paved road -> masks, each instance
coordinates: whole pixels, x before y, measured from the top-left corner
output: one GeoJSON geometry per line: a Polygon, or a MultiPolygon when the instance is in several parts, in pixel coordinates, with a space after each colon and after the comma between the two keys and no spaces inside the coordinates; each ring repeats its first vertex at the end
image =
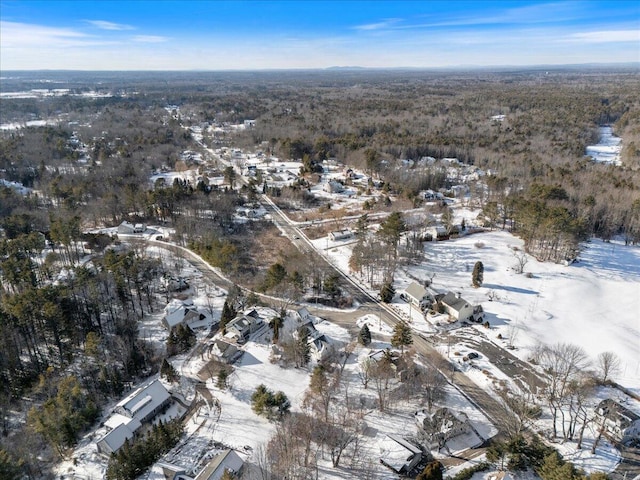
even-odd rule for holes
{"type": "MultiPolygon", "coordinates": [[[[343,279],[342,287],[354,300],[358,306],[357,310],[341,312],[331,309],[308,307],[313,314],[332,321],[346,328],[355,336],[359,329],[354,320],[369,313],[377,315],[390,327],[403,320],[394,310],[379,302],[341,271],[335,267],[323,256],[318,253],[302,231],[281,212],[270,200],[263,202],[273,221],[291,240],[296,247],[307,254],[316,256],[317,261],[325,263],[337,272],[343,279]]],[[[463,373],[456,371],[452,363],[452,372],[446,372],[448,380],[495,425],[500,432],[493,440],[504,440],[510,414],[499,401],[477,385],[463,373]]],[[[497,365],[510,376],[521,376],[523,371],[528,372],[526,380],[533,380],[534,387],[540,387],[541,380],[537,374],[533,375],[530,368],[514,356],[496,346],[484,348],[478,343],[478,348],[490,359],[498,359],[497,365]]],[[[230,288],[233,283],[210,267],[206,262],[185,248],[163,242],[148,241],[171,251],[190,262],[210,282],[226,289],[230,288]]],[[[623,450],[623,461],[609,477],[613,480],[624,480],[633,479],[640,474],[640,456],[636,450],[623,450]]],[[[427,337],[418,334],[413,336],[413,346],[417,352],[434,364],[440,364],[443,357],[433,346],[427,337]]]]}

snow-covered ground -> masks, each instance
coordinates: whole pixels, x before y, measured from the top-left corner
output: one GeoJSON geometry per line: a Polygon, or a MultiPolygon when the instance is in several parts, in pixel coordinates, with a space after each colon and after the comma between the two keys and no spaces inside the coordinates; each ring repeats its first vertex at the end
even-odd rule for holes
{"type": "MultiPolygon", "coordinates": [[[[514,354],[525,360],[529,358],[532,348],[541,343],[550,345],[565,342],[582,346],[594,362],[599,352],[614,351],[621,358],[621,371],[615,380],[640,394],[640,246],[626,246],[620,241],[605,242],[595,239],[585,244],[577,262],[569,266],[539,262],[530,256],[524,268],[524,274],[517,274],[513,268],[516,262],[512,247],[523,248],[523,241],[506,232],[495,231],[476,234],[442,242],[430,242],[425,245],[425,260],[395,273],[395,287],[399,294],[414,278],[424,280],[434,275],[432,289],[444,293],[448,291],[460,292],[462,297],[475,304],[482,304],[491,327],[491,336],[509,338],[510,330],[517,329],[514,354]],[[484,282],[481,288],[472,288],[471,273],[476,260],[484,263],[484,282]]],[[[347,242],[328,242],[323,238],[313,241],[329,255],[333,263],[346,271],[350,252],[347,242]]],[[[393,306],[409,314],[409,305],[396,297],[393,306]]],[[[416,324],[422,317],[414,308],[411,314],[416,324]]]]}
{"type": "Polygon", "coordinates": [[[613,135],[613,129],[609,126],[604,126],[599,128],[601,136],[600,140],[597,145],[587,146],[586,155],[591,156],[595,161],[617,165],[621,164],[620,152],[622,147],[621,143],[622,139],[613,135]]]}

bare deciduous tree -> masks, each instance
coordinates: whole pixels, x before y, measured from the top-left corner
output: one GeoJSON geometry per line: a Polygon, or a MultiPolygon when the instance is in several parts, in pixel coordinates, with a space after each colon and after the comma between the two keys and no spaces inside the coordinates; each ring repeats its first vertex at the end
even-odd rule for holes
{"type": "Polygon", "coordinates": [[[524,269],[528,261],[528,257],[526,253],[515,248],[513,248],[513,255],[516,260],[516,262],[513,267],[515,272],[518,274],[524,273],[524,269]]]}
{"type": "Polygon", "coordinates": [[[620,373],[621,365],[620,359],[614,352],[606,351],[599,354],[597,358],[597,367],[600,381],[604,383],[606,382],[620,373]]]}

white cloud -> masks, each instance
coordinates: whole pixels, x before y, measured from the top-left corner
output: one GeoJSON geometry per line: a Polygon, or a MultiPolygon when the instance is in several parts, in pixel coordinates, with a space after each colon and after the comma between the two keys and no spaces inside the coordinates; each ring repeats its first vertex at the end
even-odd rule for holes
{"type": "Polygon", "coordinates": [[[376,30],[381,30],[393,28],[396,24],[402,20],[398,18],[390,18],[380,22],[360,25],[354,27],[355,30],[369,31],[376,30]]]}
{"type": "Polygon", "coordinates": [[[86,22],[100,29],[105,30],[119,31],[126,30],[131,30],[136,29],[132,25],[120,24],[107,21],[99,20],[86,20],[86,22]]]}
{"type": "Polygon", "coordinates": [[[150,35],[138,35],[133,37],[132,36],[132,40],[136,42],[147,43],[160,43],[165,42],[169,40],[169,37],[158,36],[150,35]]]}
{"type": "Polygon", "coordinates": [[[3,48],[16,48],[28,46],[46,45],[49,46],[71,46],[80,45],[91,42],[91,37],[87,35],[72,29],[4,21],[0,21],[0,44],[3,48]]]}
{"type": "Polygon", "coordinates": [[[567,38],[568,41],[583,43],[605,43],[628,42],[640,42],[640,30],[610,30],[606,31],[598,31],[574,33],[567,38]]]}

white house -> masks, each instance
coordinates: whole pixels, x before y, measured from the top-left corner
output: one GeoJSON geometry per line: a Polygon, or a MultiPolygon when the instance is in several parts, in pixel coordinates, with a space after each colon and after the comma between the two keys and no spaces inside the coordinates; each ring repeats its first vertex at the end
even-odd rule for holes
{"type": "Polygon", "coordinates": [[[224,341],[224,339],[216,339],[213,343],[209,345],[209,355],[215,359],[221,362],[229,364],[233,363],[242,355],[243,351],[239,350],[237,346],[231,343],[224,341]]]}
{"type": "Polygon", "coordinates": [[[417,308],[423,310],[430,307],[430,306],[434,301],[434,296],[424,287],[417,282],[413,281],[406,287],[404,292],[400,297],[411,303],[417,308]]]}
{"type": "Polygon", "coordinates": [[[107,455],[115,452],[129,439],[133,438],[141,428],[143,424],[149,422],[164,408],[171,402],[171,396],[162,383],[156,379],[138,388],[118,403],[114,409],[111,416],[104,424],[111,429],[97,444],[98,452],[107,455]]]}
{"type": "Polygon", "coordinates": [[[388,434],[380,444],[380,462],[398,474],[405,474],[410,472],[420,463],[423,454],[422,449],[405,440],[399,436],[388,434]]]}
{"type": "MultiPolygon", "coordinates": [[[[324,335],[316,329],[310,316],[308,314],[307,319],[297,328],[306,330],[308,337],[308,343],[311,355],[316,361],[322,360],[329,352],[331,347],[330,343],[324,335]]],[[[298,337],[298,330],[292,333],[294,337],[298,337]]]]}
{"type": "Polygon", "coordinates": [[[473,305],[462,298],[459,294],[454,294],[453,292],[449,292],[441,298],[440,301],[448,314],[456,320],[463,321],[468,321],[481,322],[484,318],[484,312],[481,305],[473,305]]]}
{"type": "Polygon", "coordinates": [[[233,474],[238,474],[244,465],[244,460],[233,450],[227,449],[213,458],[196,476],[194,480],[220,480],[226,471],[228,471],[233,474]]]}
{"type": "Polygon", "coordinates": [[[208,324],[208,316],[203,312],[199,311],[197,307],[191,302],[185,302],[175,299],[165,307],[165,315],[161,322],[165,328],[169,330],[178,325],[183,324],[188,326],[193,329],[209,325],[208,324]]]}
{"type": "Polygon", "coordinates": [[[332,241],[336,241],[348,239],[353,237],[353,233],[348,229],[343,229],[341,230],[333,231],[329,233],[329,237],[332,241]]]}
{"type": "Polygon", "coordinates": [[[141,223],[133,224],[127,221],[123,221],[117,228],[117,234],[137,234],[144,233],[146,229],[146,225],[141,223]]]}
{"type": "Polygon", "coordinates": [[[254,333],[264,326],[264,322],[255,310],[253,310],[248,313],[237,316],[226,325],[227,334],[226,337],[233,338],[239,343],[243,343],[247,341],[252,333],[254,333]]]}
{"type": "Polygon", "coordinates": [[[617,442],[626,443],[633,440],[640,441],[640,416],[612,399],[605,399],[598,404],[595,411],[598,424],[604,426],[604,432],[608,437],[617,442]]]}

